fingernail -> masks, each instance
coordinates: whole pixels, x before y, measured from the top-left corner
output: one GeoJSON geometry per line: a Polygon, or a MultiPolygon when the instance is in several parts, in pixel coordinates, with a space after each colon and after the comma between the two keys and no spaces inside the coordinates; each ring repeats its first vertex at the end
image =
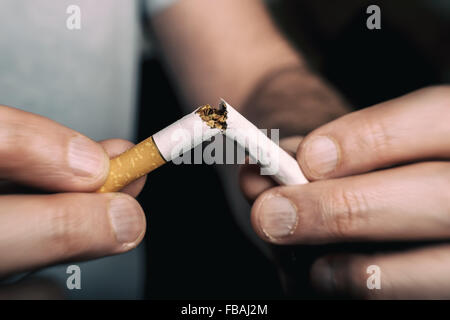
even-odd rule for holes
{"type": "Polygon", "coordinates": [[[259,222],[262,230],[268,238],[277,239],[291,235],[294,231],[297,224],[297,211],[294,205],[288,199],[276,196],[278,197],[272,197],[264,200],[259,209],[259,222]]]}
{"type": "Polygon", "coordinates": [[[141,210],[137,203],[134,201],[125,197],[118,197],[110,200],[108,213],[110,217],[111,223],[115,233],[117,241],[122,244],[132,243],[135,242],[144,230],[145,226],[141,210]]]}
{"type": "Polygon", "coordinates": [[[106,160],[105,153],[101,149],[101,148],[87,138],[80,136],[72,138],[69,144],[68,153],[68,159],[69,165],[72,169],[76,175],[86,177],[95,177],[100,175],[105,169],[105,164],[106,160]]]}
{"type": "Polygon", "coordinates": [[[333,270],[330,264],[325,259],[321,259],[314,265],[312,271],[311,276],[312,282],[315,288],[320,291],[324,293],[331,294],[335,291],[335,283],[333,270]]]}
{"type": "Polygon", "coordinates": [[[305,147],[305,158],[306,164],[313,174],[320,176],[330,173],[335,170],[338,160],[338,150],[335,142],[331,139],[327,137],[323,136],[318,136],[309,141],[305,147]]]}

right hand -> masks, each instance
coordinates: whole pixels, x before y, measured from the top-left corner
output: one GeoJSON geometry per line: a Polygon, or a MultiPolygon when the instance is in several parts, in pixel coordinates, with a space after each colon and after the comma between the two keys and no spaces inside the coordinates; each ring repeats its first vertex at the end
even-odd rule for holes
{"type": "Polygon", "coordinates": [[[145,176],[125,188],[122,193],[111,193],[107,194],[93,193],[105,182],[109,169],[109,157],[119,154],[132,146],[131,142],[115,139],[97,143],[83,135],[46,118],[10,107],[0,106],[0,278],[10,274],[24,271],[63,261],[89,259],[126,252],[137,246],[143,238],[146,228],[145,214],[135,198],[145,183],[145,176]],[[24,194],[21,189],[23,185],[56,193],[50,194],[24,194]]]}
{"type": "Polygon", "coordinates": [[[241,174],[243,190],[248,197],[257,198],[252,209],[252,222],[255,230],[262,239],[278,245],[299,245],[304,250],[307,245],[318,253],[315,263],[299,272],[310,270],[312,284],[323,293],[335,297],[374,298],[381,299],[448,299],[450,291],[450,264],[449,227],[450,152],[448,120],[450,116],[450,87],[445,85],[424,89],[347,115],[322,126],[307,135],[303,140],[297,139],[297,159],[304,174],[311,183],[302,185],[277,187],[264,191],[267,183],[257,183],[257,177],[244,167],[241,174]],[[382,275],[382,290],[368,290],[368,266],[377,266],[382,275]],[[344,246],[359,243],[362,247],[356,250],[344,246]]]}

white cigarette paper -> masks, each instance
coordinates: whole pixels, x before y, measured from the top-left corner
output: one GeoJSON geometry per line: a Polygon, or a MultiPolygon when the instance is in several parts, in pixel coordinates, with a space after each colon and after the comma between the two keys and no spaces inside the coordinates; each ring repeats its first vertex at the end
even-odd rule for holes
{"type": "Polygon", "coordinates": [[[200,117],[196,112],[196,110],[153,135],[154,141],[164,159],[168,162],[173,160],[180,155],[180,152],[185,152],[209,140],[214,136],[222,132],[218,129],[209,127],[200,117]]]}
{"type": "Polygon", "coordinates": [[[208,105],[202,107],[184,117],[120,155],[110,160],[110,172],[105,183],[97,192],[117,192],[130,183],[170,161],[178,160],[181,155],[210,139],[217,134],[223,134],[234,141],[248,152],[249,156],[261,165],[261,174],[270,175],[279,183],[285,185],[303,184],[308,182],[297,163],[297,161],[264,134],[260,130],[228,104],[222,100],[218,109],[214,109],[208,105]]]}
{"type": "Polygon", "coordinates": [[[273,173],[274,180],[283,185],[291,185],[304,184],[308,182],[301,170],[296,160],[269,138],[253,124],[226,102],[222,99],[220,103],[224,104],[227,110],[227,128],[224,133],[228,137],[235,140],[242,147],[246,150],[253,159],[260,160],[261,156],[266,157],[264,163],[259,163],[265,172],[273,173]],[[242,137],[245,133],[248,137],[242,137]]]}
{"type": "Polygon", "coordinates": [[[192,149],[199,145],[204,141],[208,141],[214,136],[221,133],[233,140],[248,152],[249,156],[258,162],[262,166],[262,171],[270,175],[279,183],[285,185],[292,185],[308,183],[301,170],[296,160],[269,138],[260,130],[225,101],[221,99],[221,107],[226,109],[226,129],[211,128],[199,115],[198,109],[157,133],[153,137],[154,141],[163,157],[167,161],[172,161],[182,153],[192,149]]]}

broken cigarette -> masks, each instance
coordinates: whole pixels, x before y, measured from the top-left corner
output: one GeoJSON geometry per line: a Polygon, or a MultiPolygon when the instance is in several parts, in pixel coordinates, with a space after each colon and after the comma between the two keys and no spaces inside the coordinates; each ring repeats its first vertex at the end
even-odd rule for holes
{"type": "Polygon", "coordinates": [[[304,184],[308,182],[301,171],[297,161],[274,142],[249,121],[222,99],[217,109],[207,105],[201,107],[167,127],[118,156],[110,160],[110,171],[105,184],[96,192],[117,192],[127,185],[179,156],[183,153],[199,145],[204,141],[208,141],[214,136],[221,133],[234,140],[247,151],[250,157],[259,163],[263,169],[281,184],[286,185],[304,184]]]}

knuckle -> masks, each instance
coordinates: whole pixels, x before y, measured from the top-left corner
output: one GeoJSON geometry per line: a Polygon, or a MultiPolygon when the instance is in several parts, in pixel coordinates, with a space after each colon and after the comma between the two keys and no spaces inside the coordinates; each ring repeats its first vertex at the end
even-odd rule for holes
{"type": "Polygon", "coordinates": [[[28,130],[23,130],[26,124],[19,121],[13,116],[11,116],[9,111],[2,108],[0,108],[0,150],[1,154],[7,155],[11,153],[11,150],[14,150],[14,153],[22,153],[26,150],[26,146],[30,144],[30,140],[35,136],[31,135],[27,135],[28,130]]]}
{"type": "Polygon", "coordinates": [[[382,157],[387,154],[387,152],[393,144],[393,136],[389,132],[388,128],[382,121],[378,121],[378,118],[374,119],[364,119],[361,123],[363,135],[361,135],[363,139],[359,140],[361,144],[361,149],[365,149],[372,150],[371,154],[372,154],[376,157],[382,157]]]}
{"type": "Polygon", "coordinates": [[[363,193],[353,190],[348,190],[341,188],[337,188],[329,192],[323,194],[319,201],[319,213],[320,211],[322,221],[327,231],[335,238],[339,239],[353,237],[357,236],[359,227],[363,224],[367,216],[368,206],[366,199],[363,193]]]}
{"type": "Polygon", "coordinates": [[[2,118],[1,111],[0,114],[1,123],[0,130],[0,145],[1,151],[6,151],[10,149],[13,145],[13,144],[17,144],[17,146],[20,146],[21,138],[20,132],[18,127],[11,125],[6,121],[2,118]]]}
{"type": "Polygon", "coordinates": [[[82,222],[77,212],[76,206],[69,206],[65,207],[60,207],[53,210],[49,213],[49,233],[48,235],[51,246],[59,258],[66,258],[77,254],[83,251],[85,246],[86,241],[81,241],[83,238],[80,226],[82,222]]]}

